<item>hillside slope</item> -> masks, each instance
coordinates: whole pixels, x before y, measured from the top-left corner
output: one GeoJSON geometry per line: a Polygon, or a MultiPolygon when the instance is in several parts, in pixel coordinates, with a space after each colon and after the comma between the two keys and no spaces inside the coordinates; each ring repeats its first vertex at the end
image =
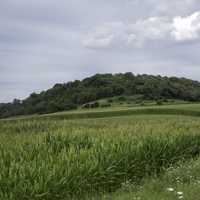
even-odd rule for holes
{"type": "Polygon", "coordinates": [[[166,77],[147,75],[135,75],[131,73],[126,73],[124,74],[97,74],[91,77],[85,79],[81,81],[77,80],[75,81],[62,84],[57,84],[52,88],[39,94],[33,93],[26,99],[22,101],[16,99],[11,103],[4,104],[0,104],[0,116],[1,118],[13,116],[18,115],[23,115],[39,113],[39,114],[46,113],[50,113],[59,111],[75,109],[76,107],[91,101],[95,101],[99,99],[117,96],[122,95],[140,95],[144,99],[148,99],[152,100],[165,98],[168,99],[177,99],[191,101],[200,101],[200,84],[199,82],[184,78],[170,77],[166,77]]]}

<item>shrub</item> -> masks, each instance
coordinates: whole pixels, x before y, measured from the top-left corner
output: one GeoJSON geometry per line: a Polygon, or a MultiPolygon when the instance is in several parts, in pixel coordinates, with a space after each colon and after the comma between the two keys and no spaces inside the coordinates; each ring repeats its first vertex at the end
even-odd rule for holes
{"type": "Polygon", "coordinates": [[[140,100],[136,100],[135,102],[136,104],[140,104],[144,101],[140,100]]]}
{"type": "Polygon", "coordinates": [[[105,103],[100,105],[102,106],[100,107],[111,107],[111,104],[105,103]]]}
{"type": "Polygon", "coordinates": [[[140,106],[145,106],[145,103],[142,101],[140,104],[140,106]]]}
{"type": "Polygon", "coordinates": [[[99,102],[95,102],[90,104],[90,108],[98,108],[100,106],[99,102]]]}
{"type": "Polygon", "coordinates": [[[113,103],[113,99],[108,99],[107,102],[109,103],[113,103]]]}
{"type": "Polygon", "coordinates": [[[81,107],[84,108],[90,108],[90,104],[85,104],[81,107]]]}
{"type": "Polygon", "coordinates": [[[118,101],[126,101],[126,97],[122,96],[121,95],[118,99],[118,101]]]}
{"type": "Polygon", "coordinates": [[[161,100],[157,100],[156,103],[156,105],[163,105],[163,101],[161,100]]]}

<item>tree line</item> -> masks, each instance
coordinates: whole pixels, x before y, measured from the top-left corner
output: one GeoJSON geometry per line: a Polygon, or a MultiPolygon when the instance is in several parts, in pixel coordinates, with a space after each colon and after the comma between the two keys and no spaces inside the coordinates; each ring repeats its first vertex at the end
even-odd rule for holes
{"type": "Polygon", "coordinates": [[[74,109],[83,104],[105,98],[123,95],[135,95],[139,94],[143,96],[144,99],[154,100],[158,100],[163,98],[170,99],[177,99],[189,101],[200,101],[200,82],[184,78],[155,76],[143,74],[144,75],[135,75],[130,72],[123,74],[122,73],[116,74],[97,74],[93,76],[83,79],[82,81],[78,80],[62,84],[55,84],[54,87],[48,90],[37,94],[33,93],[27,98],[23,100],[14,99],[12,103],[4,103],[0,104],[0,117],[2,118],[19,115],[40,114],[56,112],[61,111],[74,109]]]}

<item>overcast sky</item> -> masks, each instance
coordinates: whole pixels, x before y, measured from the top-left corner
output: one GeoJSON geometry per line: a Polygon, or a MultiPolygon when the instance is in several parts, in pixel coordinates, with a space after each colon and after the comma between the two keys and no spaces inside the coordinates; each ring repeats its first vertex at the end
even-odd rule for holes
{"type": "Polygon", "coordinates": [[[56,83],[60,83],[83,78],[98,73],[114,73],[131,71],[136,74],[140,73],[157,74],[172,76],[183,76],[194,79],[200,80],[200,5],[199,0],[83,0],[0,0],[0,102],[5,102],[12,101],[13,98],[24,98],[33,92],[38,92],[51,87],[56,83]]]}

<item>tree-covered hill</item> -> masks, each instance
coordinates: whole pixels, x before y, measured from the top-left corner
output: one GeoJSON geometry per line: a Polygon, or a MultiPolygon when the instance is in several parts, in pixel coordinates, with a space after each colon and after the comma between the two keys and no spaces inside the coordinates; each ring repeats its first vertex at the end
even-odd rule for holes
{"type": "Polygon", "coordinates": [[[143,96],[144,99],[156,100],[161,99],[177,99],[191,101],[200,101],[200,82],[199,82],[184,78],[170,77],[165,77],[149,75],[135,75],[131,73],[126,73],[124,74],[97,74],[91,77],[85,79],[81,81],[77,80],[75,81],[62,84],[57,84],[52,88],[39,94],[33,93],[26,99],[22,101],[15,99],[12,103],[0,104],[0,116],[1,118],[18,115],[22,115],[33,114],[37,113],[41,114],[73,109],[83,104],[100,99],[122,95],[135,95],[139,94],[143,96]]]}

